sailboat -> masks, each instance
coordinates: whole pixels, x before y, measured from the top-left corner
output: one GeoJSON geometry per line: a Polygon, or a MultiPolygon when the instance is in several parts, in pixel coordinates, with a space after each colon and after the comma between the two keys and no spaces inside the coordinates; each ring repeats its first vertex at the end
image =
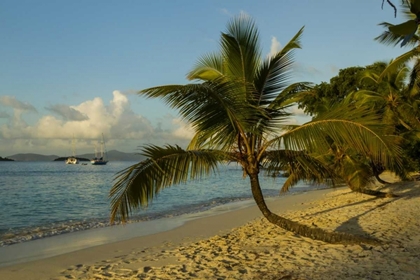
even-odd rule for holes
{"type": "Polygon", "coordinates": [[[68,157],[65,161],[66,164],[78,164],[79,162],[79,161],[76,156],[75,145],[75,141],[74,136],[73,134],[72,145],[72,156],[68,157]]]}
{"type": "Polygon", "coordinates": [[[105,146],[104,137],[102,133],[102,139],[99,144],[99,151],[97,147],[95,147],[95,158],[91,160],[91,164],[94,165],[105,165],[108,161],[106,158],[106,150],[105,146]]]}

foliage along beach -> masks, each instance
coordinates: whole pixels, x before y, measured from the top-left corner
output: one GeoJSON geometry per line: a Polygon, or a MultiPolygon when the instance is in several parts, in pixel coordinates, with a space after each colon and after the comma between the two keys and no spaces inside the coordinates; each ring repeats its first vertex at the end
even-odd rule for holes
{"type": "MultiPolygon", "coordinates": [[[[158,86],[142,90],[138,94],[151,98],[162,98],[168,105],[179,110],[180,115],[191,124],[196,133],[186,149],[176,145],[157,146],[151,145],[143,147],[142,154],[146,159],[120,172],[110,193],[111,203],[111,222],[118,220],[126,221],[134,208],[146,207],[165,188],[191,180],[202,178],[214,171],[220,162],[236,162],[242,166],[244,175],[248,179],[254,200],[263,217],[227,233],[199,241],[173,246],[166,244],[167,249],[134,251],[117,256],[117,246],[113,247],[116,254],[113,258],[73,265],[57,273],[56,279],[303,279],[418,279],[420,274],[415,264],[420,260],[417,215],[419,208],[419,185],[412,174],[419,169],[418,154],[419,140],[419,64],[417,59],[411,67],[407,62],[418,57],[417,47],[387,63],[379,62],[369,66],[344,69],[328,83],[316,85],[306,82],[290,83],[289,76],[292,70],[293,52],[301,47],[302,27],[278,53],[266,58],[262,57],[256,24],[250,16],[242,14],[230,20],[220,39],[220,51],[202,56],[187,76],[191,84],[158,86]],[[259,178],[280,171],[285,172],[288,178],[280,190],[286,192],[302,180],[316,184],[338,185],[343,183],[346,188],[330,192],[315,202],[306,202],[306,209],[289,213],[278,213],[272,210],[262,194],[259,178]],[[287,109],[296,104],[314,118],[303,125],[291,125],[288,121],[292,113],[287,109]]],[[[386,30],[375,39],[382,43],[406,46],[418,45],[417,33],[420,10],[420,0],[403,1],[402,7],[413,18],[399,25],[381,23],[386,30]]]]}

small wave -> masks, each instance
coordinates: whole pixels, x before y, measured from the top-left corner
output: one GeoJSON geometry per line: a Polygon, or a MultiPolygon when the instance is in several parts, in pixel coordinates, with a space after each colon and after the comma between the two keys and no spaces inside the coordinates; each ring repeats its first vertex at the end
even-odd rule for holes
{"type": "MultiPolygon", "coordinates": [[[[18,228],[0,231],[0,247],[9,246],[15,244],[63,234],[91,229],[100,228],[111,226],[109,220],[105,218],[100,219],[94,219],[79,221],[73,221],[73,220],[51,223],[46,225],[33,227],[18,228]]],[[[193,214],[205,211],[221,205],[225,205],[230,203],[243,201],[252,199],[252,196],[227,197],[219,197],[193,204],[187,205],[181,207],[177,206],[167,210],[159,212],[152,212],[132,215],[131,219],[126,223],[134,223],[178,216],[188,214],[193,214]]],[[[279,193],[278,189],[265,189],[263,191],[265,198],[279,196],[279,193]]],[[[289,194],[304,192],[309,190],[320,189],[318,188],[310,187],[304,188],[296,188],[289,194]]],[[[122,222],[117,222],[111,225],[119,225],[122,222]]]]}
{"type": "MultiPolygon", "coordinates": [[[[75,221],[66,221],[58,223],[53,223],[43,226],[19,228],[0,231],[0,247],[8,246],[15,244],[63,234],[97,228],[101,228],[111,226],[109,219],[91,219],[93,220],[75,221]]],[[[250,199],[252,197],[233,197],[229,198],[218,198],[203,202],[185,206],[181,208],[175,208],[161,212],[133,215],[127,223],[133,223],[173,217],[188,214],[196,213],[208,210],[214,207],[229,203],[250,199]]],[[[116,222],[111,225],[119,225],[122,222],[116,222]]]]}

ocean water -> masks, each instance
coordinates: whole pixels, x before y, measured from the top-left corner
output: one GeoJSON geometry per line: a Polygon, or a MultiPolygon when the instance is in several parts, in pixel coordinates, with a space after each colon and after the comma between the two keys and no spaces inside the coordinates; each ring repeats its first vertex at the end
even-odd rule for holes
{"type": "MultiPolygon", "coordinates": [[[[116,173],[121,170],[136,162],[110,162],[106,165],[101,166],[85,165],[67,165],[62,162],[0,162],[0,247],[65,233],[109,226],[110,203],[108,195],[116,173]]],[[[250,187],[248,179],[242,179],[242,169],[234,164],[220,166],[218,173],[199,181],[194,181],[164,189],[147,209],[141,209],[133,213],[131,217],[131,222],[150,220],[204,211],[216,206],[252,198],[250,187]]],[[[285,179],[280,177],[274,178],[261,176],[261,184],[265,197],[279,196],[279,191],[285,179]]],[[[317,187],[301,183],[290,192],[298,192],[312,190],[317,187]]]]}

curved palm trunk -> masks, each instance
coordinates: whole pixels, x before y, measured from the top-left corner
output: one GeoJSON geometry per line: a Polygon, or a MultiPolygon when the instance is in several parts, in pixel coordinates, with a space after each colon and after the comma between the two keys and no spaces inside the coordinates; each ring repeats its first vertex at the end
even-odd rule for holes
{"type": "Polygon", "coordinates": [[[350,184],[349,183],[347,184],[352,191],[368,195],[377,197],[378,198],[393,197],[397,197],[397,195],[390,193],[383,192],[369,189],[363,188],[355,188],[350,184]]]}
{"type": "Polygon", "coordinates": [[[380,242],[374,239],[344,233],[332,232],[328,232],[322,229],[318,228],[313,228],[293,221],[282,217],[275,214],[271,212],[268,208],[266,204],[260,187],[258,175],[256,174],[249,174],[250,178],[252,192],[254,199],[260,210],[266,219],[270,222],[286,230],[312,239],[319,240],[330,243],[351,244],[367,243],[370,244],[379,244],[380,242]]]}
{"type": "Polygon", "coordinates": [[[370,162],[370,165],[374,174],[375,178],[382,184],[389,184],[389,182],[385,181],[379,177],[379,176],[381,172],[377,166],[372,162],[370,162]]]}
{"type": "Polygon", "coordinates": [[[385,181],[379,177],[379,174],[375,172],[374,175],[378,182],[380,182],[382,184],[389,184],[389,182],[385,181]]]}

